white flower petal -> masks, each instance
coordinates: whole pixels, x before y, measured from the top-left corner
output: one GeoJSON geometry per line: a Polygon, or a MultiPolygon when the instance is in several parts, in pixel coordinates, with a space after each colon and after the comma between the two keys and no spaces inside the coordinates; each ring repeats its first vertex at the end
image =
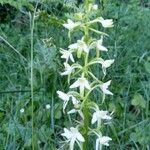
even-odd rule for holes
{"type": "Polygon", "coordinates": [[[70,110],[67,114],[72,114],[77,112],[77,110],[75,109],[70,110]]]}
{"type": "Polygon", "coordinates": [[[86,88],[90,90],[91,88],[87,80],[85,80],[84,84],[85,88],[86,88]]]}
{"type": "Polygon", "coordinates": [[[111,66],[114,62],[114,59],[109,59],[111,60],[105,60],[102,64],[103,67],[107,68],[111,66]]]}
{"type": "Polygon", "coordinates": [[[79,102],[74,96],[71,96],[73,105],[77,105],[79,102]]]}
{"type": "Polygon", "coordinates": [[[109,50],[105,47],[101,45],[97,45],[97,49],[101,51],[107,51],[109,50]]]}
{"type": "Polygon", "coordinates": [[[79,80],[75,81],[70,87],[71,88],[75,88],[80,86],[79,80]]]}
{"type": "Polygon", "coordinates": [[[65,102],[67,100],[68,101],[70,97],[69,95],[61,91],[57,91],[57,93],[60,99],[64,100],[65,102]]]}
{"type": "Polygon", "coordinates": [[[77,128],[71,127],[70,130],[69,130],[65,128],[64,129],[64,133],[61,134],[61,135],[66,137],[68,140],[69,143],[70,141],[69,146],[70,144],[70,150],[73,150],[74,148],[74,143],[77,142],[77,144],[80,140],[80,142],[84,142],[85,141],[84,138],[78,130],[77,128]]]}
{"type": "Polygon", "coordinates": [[[70,60],[73,62],[75,62],[72,54],[70,56],[70,60]]]}
{"type": "Polygon", "coordinates": [[[61,48],[60,51],[61,54],[63,55],[60,57],[66,59],[66,63],[69,59],[73,62],[74,62],[74,59],[71,51],[67,50],[65,50],[61,48]]]}
{"type": "Polygon", "coordinates": [[[68,139],[72,138],[70,137],[72,136],[70,131],[66,128],[64,128],[64,133],[61,134],[61,135],[66,137],[68,139]]]}
{"type": "Polygon", "coordinates": [[[91,122],[93,125],[96,121],[97,122],[99,127],[100,124],[102,119],[106,120],[110,120],[112,118],[108,115],[108,111],[104,111],[102,110],[96,109],[94,113],[93,114],[91,122]]]}
{"type": "Polygon", "coordinates": [[[103,93],[107,95],[113,95],[113,93],[106,89],[103,89],[103,93]]]}
{"type": "Polygon", "coordinates": [[[68,46],[70,47],[67,48],[72,49],[78,49],[78,45],[79,44],[75,43],[68,46]]]}
{"type": "Polygon", "coordinates": [[[70,150],[74,150],[74,148],[75,138],[72,138],[70,142],[70,150]]]}
{"type": "Polygon", "coordinates": [[[64,64],[65,68],[65,70],[62,74],[61,72],[62,77],[64,75],[70,75],[74,70],[74,68],[65,62],[64,64]]]}
{"type": "Polygon", "coordinates": [[[97,120],[97,115],[95,111],[94,114],[93,114],[91,123],[94,124],[97,120]]]}
{"type": "Polygon", "coordinates": [[[113,20],[111,19],[105,19],[105,20],[101,17],[100,16],[99,21],[102,25],[105,29],[106,28],[113,27],[113,20]]]}
{"type": "Polygon", "coordinates": [[[72,20],[68,19],[67,21],[68,22],[62,25],[69,30],[72,30],[76,27],[80,25],[80,23],[78,22],[74,23],[72,20]]]}
{"type": "Polygon", "coordinates": [[[113,93],[108,90],[108,86],[110,85],[111,81],[110,79],[108,82],[107,80],[107,82],[100,85],[100,87],[104,94],[109,95],[113,95],[113,93]]]}
{"type": "Polygon", "coordinates": [[[84,115],[82,111],[80,110],[78,110],[78,112],[82,119],[84,120],[84,115]]]}
{"type": "Polygon", "coordinates": [[[63,106],[63,113],[68,103],[68,101],[64,101],[63,106]]]}
{"type": "Polygon", "coordinates": [[[83,136],[78,132],[77,135],[77,139],[82,142],[84,142],[85,141],[83,136]]]}
{"type": "Polygon", "coordinates": [[[110,137],[106,136],[103,136],[99,138],[100,144],[107,146],[109,146],[109,143],[108,142],[112,140],[110,137]]]}

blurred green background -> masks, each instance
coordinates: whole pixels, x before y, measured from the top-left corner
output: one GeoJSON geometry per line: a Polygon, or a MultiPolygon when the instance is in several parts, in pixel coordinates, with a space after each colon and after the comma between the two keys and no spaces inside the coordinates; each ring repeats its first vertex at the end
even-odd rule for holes
{"type": "MultiPolygon", "coordinates": [[[[108,58],[114,58],[115,62],[112,67],[108,70],[107,79],[112,79],[111,92],[112,90],[115,96],[107,98],[106,104],[109,111],[115,110],[113,119],[111,124],[106,131],[109,136],[113,139],[109,147],[103,148],[113,150],[150,150],[150,91],[150,0],[95,0],[99,7],[95,16],[102,16],[105,18],[110,18],[114,20],[114,27],[105,31],[110,35],[105,42],[109,50],[108,54],[108,58]]],[[[0,150],[31,150],[31,119],[32,121],[31,110],[30,73],[31,62],[30,59],[31,20],[29,15],[33,13],[37,0],[0,0],[0,150]],[[24,107],[24,113],[19,112],[24,107]]],[[[78,11],[83,3],[83,0],[41,0],[37,7],[38,13],[35,19],[34,34],[34,63],[33,67],[34,73],[34,105],[35,149],[46,150],[54,150],[61,146],[58,141],[62,140],[60,136],[63,127],[70,124],[70,120],[67,115],[62,113],[62,102],[57,98],[56,90],[67,88],[67,82],[66,78],[62,78],[59,74],[62,69],[62,64],[59,52],[60,47],[65,48],[69,43],[67,30],[63,28],[62,24],[69,18],[72,18],[74,13],[78,11]],[[51,105],[51,109],[46,109],[47,104],[51,105]]],[[[79,35],[76,32],[73,39],[77,39],[79,35]]]]}

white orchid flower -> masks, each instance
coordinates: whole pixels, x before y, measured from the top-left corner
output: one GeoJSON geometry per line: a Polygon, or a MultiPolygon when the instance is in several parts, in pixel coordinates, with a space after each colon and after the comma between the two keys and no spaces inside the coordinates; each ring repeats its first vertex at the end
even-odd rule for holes
{"type": "Polygon", "coordinates": [[[70,95],[65,93],[61,91],[57,91],[58,97],[63,100],[63,111],[64,111],[69,101],[70,97],[70,95]]]}
{"type": "Polygon", "coordinates": [[[101,51],[108,51],[108,49],[102,45],[102,39],[101,39],[99,40],[98,40],[96,44],[96,48],[101,51]]]}
{"type": "Polygon", "coordinates": [[[63,113],[71,97],[72,102],[74,105],[78,103],[78,100],[72,95],[67,93],[67,94],[61,91],[57,91],[58,97],[63,100],[63,113]]]}
{"type": "Polygon", "coordinates": [[[80,22],[76,22],[76,23],[69,19],[66,21],[68,22],[62,25],[69,30],[73,30],[73,29],[81,24],[80,22]]]}
{"type": "Polygon", "coordinates": [[[106,83],[102,83],[100,86],[100,87],[102,91],[105,95],[113,95],[113,93],[108,90],[109,85],[111,84],[111,80],[107,81],[106,83]]]}
{"type": "Polygon", "coordinates": [[[108,49],[102,45],[103,39],[102,37],[101,39],[96,41],[92,43],[91,42],[90,48],[95,48],[101,51],[108,51],[108,49]]]}
{"type": "Polygon", "coordinates": [[[103,146],[101,145],[109,146],[109,143],[108,142],[112,140],[110,137],[106,136],[99,136],[96,140],[96,150],[97,150],[101,149],[99,148],[103,146]]]}
{"type": "Polygon", "coordinates": [[[71,88],[75,88],[79,87],[80,89],[80,93],[84,93],[84,89],[86,88],[86,89],[90,90],[91,88],[87,79],[83,77],[79,78],[78,77],[77,81],[76,81],[69,87],[71,88]]]}
{"type": "Polygon", "coordinates": [[[100,64],[102,65],[102,69],[105,76],[106,74],[106,69],[111,66],[114,62],[114,59],[109,59],[111,60],[104,60],[100,61],[100,64]]]}
{"type": "Polygon", "coordinates": [[[96,121],[99,128],[100,125],[102,120],[109,120],[112,118],[108,115],[108,111],[104,111],[102,110],[96,109],[94,113],[93,114],[91,122],[93,125],[96,121]]]}
{"type": "Polygon", "coordinates": [[[63,136],[67,138],[67,142],[70,142],[70,150],[73,150],[74,149],[74,145],[76,141],[77,143],[81,148],[81,146],[80,142],[84,142],[85,141],[84,138],[78,130],[77,128],[71,127],[69,131],[67,128],[64,128],[64,133],[60,134],[63,136]]]}
{"type": "Polygon", "coordinates": [[[90,24],[100,22],[104,28],[109,28],[115,26],[113,24],[113,20],[111,19],[105,19],[101,17],[100,17],[98,18],[97,18],[89,22],[90,24]]]}
{"type": "Polygon", "coordinates": [[[65,69],[65,71],[61,73],[62,76],[66,75],[70,75],[74,70],[74,67],[70,66],[68,63],[64,63],[65,69]]]}
{"type": "Polygon", "coordinates": [[[75,62],[71,51],[67,50],[65,50],[61,48],[60,51],[61,55],[62,54],[61,58],[67,59],[66,60],[67,63],[69,59],[73,62],[75,62]]]}
{"type": "Polygon", "coordinates": [[[103,19],[101,16],[98,20],[98,22],[100,22],[104,28],[109,28],[115,26],[113,24],[113,20],[111,19],[103,19]]]}
{"type": "Polygon", "coordinates": [[[83,51],[86,53],[90,52],[89,51],[89,49],[85,42],[82,40],[84,39],[80,40],[77,40],[77,43],[76,43],[69,45],[68,49],[69,47],[69,49],[73,49],[77,50],[77,54],[80,59],[80,57],[83,51]]]}

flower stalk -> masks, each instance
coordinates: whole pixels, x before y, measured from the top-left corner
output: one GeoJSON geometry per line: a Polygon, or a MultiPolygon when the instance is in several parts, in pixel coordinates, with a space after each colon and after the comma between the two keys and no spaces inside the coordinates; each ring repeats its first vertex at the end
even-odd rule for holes
{"type": "Polygon", "coordinates": [[[89,16],[91,12],[96,10],[99,6],[89,3],[89,0],[85,0],[84,6],[85,10],[83,15],[80,11],[77,15],[80,15],[80,20],[74,21],[68,19],[67,23],[63,24],[64,27],[68,29],[70,34],[75,29],[80,29],[84,33],[83,37],[75,43],[68,46],[68,50],[61,49],[61,54],[62,54],[61,58],[65,59],[64,65],[66,70],[61,74],[62,76],[67,75],[68,77],[68,83],[71,84],[69,87],[71,91],[65,93],[61,91],[57,91],[58,96],[63,102],[63,113],[69,108],[69,103],[72,102],[73,109],[67,111],[67,114],[70,115],[77,112],[81,119],[81,120],[75,122],[76,127],[70,127],[70,130],[64,127],[64,133],[60,134],[66,138],[66,145],[69,144],[70,150],[74,150],[74,146],[76,143],[81,150],[88,150],[90,143],[90,139],[94,133],[94,137],[96,137],[95,144],[95,150],[102,150],[102,145],[109,146],[108,142],[112,139],[106,136],[103,136],[102,132],[100,131],[104,121],[108,121],[112,119],[107,110],[100,110],[99,105],[95,102],[91,100],[91,95],[93,94],[93,90],[97,89],[101,91],[101,105],[103,104],[106,95],[113,95],[113,93],[108,89],[112,80],[106,81],[102,81],[91,71],[91,67],[96,67],[101,68],[104,78],[107,74],[106,69],[110,67],[114,61],[113,59],[109,60],[105,60],[100,57],[100,52],[105,52],[109,50],[103,45],[103,39],[107,34],[97,30],[91,28],[91,25],[94,24],[100,23],[104,28],[108,28],[113,27],[112,19],[104,19],[101,17],[91,20],[89,16]],[[101,35],[101,38],[96,40],[96,39],[91,37],[90,32],[94,32],[101,35]],[[98,64],[95,66],[93,65],[98,64]]]}

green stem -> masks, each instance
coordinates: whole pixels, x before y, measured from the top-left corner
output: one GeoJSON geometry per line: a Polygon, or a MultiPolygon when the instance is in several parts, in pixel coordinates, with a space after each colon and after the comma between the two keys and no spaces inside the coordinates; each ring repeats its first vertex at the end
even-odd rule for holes
{"type": "Polygon", "coordinates": [[[31,75],[30,74],[31,78],[30,76],[31,80],[31,88],[30,86],[31,90],[31,101],[32,113],[31,111],[32,115],[31,113],[32,119],[32,150],[34,150],[34,96],[33,81],[33,41],[34,27],[34,14],[33,17],[31,16],[30,15],[31,19],[30,17],[31,21],[31,71],[30,69],[31,75]]]}
{"type": "MultiPolygon", "coordinates": [[[[83,150],[88,150],[88,145],[89,147],[88,140],[88,136],[89,120],[89,114],[90,116],[89,112],[88,103],[88,99],[83,100],[84,102],[83,110],[84,118],[84,136],[85,142],[83,144],[83,150]]],[[[84,69],[84,73],[87,74],[88,74],[88,65],[87,67],[89,54],[88,52],[85,57],[84,69]]],[[[88,43],[89,37],[89,31],[88,26],[85,26],[85,32],[84,30],[85,34],[85,42],[88,43]]],[[[88,10],[89,0],[85,0],[85,5],[86,15],[86,19],[88,22],[88,10]]],[[[85,94],[86,96],[86,93],[85,94]]]]}
{"type": "Polygon", "coordinates": [[[83,144],[83,150],[87,150],[88,148],[88,134],[89,120],[89,108],[87,106],[87,102],[86,102],[83,109],[84,119],[84,132],[85,132],[84,136],[85,142],[83,144]]]}
{"type": "Polygon", "coordinates": [[[34,62],[33,58],[34,46],[33,47],[34,41],[33,39],[34,35],[34,29],[35,15],[38,4],[38,1],[34,10],[33,17],[30,13],[30,22],[31,36],[31,42],[30,40],[31,44],[30,42],[31,46],[31,61],[30,59],[31,63],[30,74],[31,84],[30,89],[31,87],[31,101],[32,113],[31,111],[32,121],[31,123],[32,127],[32,150],[34,150],[34,92],[33,81],[34,83],[33,74],[33,60],[34,62]]]}

